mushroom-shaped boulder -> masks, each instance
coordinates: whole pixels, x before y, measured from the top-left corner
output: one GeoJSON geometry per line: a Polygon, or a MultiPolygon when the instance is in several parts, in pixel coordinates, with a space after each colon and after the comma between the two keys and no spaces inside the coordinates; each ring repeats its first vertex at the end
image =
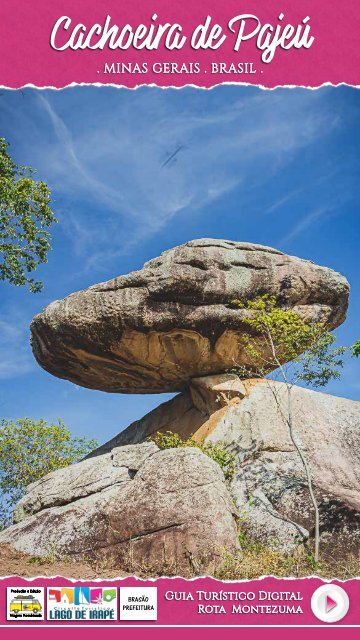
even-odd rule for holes
{"type": "Polygon", "coordinates": [[[307,321],[320,321],[332,330],[345,320],[348,301],[349,285],[343,276],[332,270],[268,247],[248,243],[223,240],[203,239],[191,241],[167,251],[146,263],[142,269],[93,286],[52,303],[34,318],[31,326],[33,351],[40,365],[54,375],[86,387],[109,392],[138,393],[174,392],[184,389],[192,378],[223,373],[239,363],[252,369],[244,354],[243,339],[249,330],[243,319],[244,310],[235,309],[231,304],[232,299],[252,299],[265,293],[276,296],[278,303],[293,308],[307,321]]]}

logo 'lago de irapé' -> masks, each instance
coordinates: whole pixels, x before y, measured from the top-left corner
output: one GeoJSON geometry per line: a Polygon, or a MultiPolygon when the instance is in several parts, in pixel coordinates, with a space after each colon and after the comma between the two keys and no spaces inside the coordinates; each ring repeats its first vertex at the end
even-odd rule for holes
{"type": "Polygon", "coordinates": [[[98,619],[105,620],[117,620],[117,591],[116,587],[90,587],[86,586],[76,587],[70,587],[65,586],[61,587],[47,588],[47,620],[75,619],[92,620],[98,619]]]}

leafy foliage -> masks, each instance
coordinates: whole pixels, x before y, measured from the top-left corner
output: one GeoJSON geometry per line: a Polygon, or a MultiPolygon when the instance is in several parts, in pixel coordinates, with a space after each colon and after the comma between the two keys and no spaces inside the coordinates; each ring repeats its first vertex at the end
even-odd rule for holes
{"type": "Polygon", "coordinates": [[[335,336],[327,332],[317,336],[304,353],[297,357],[296,362],[300,364],[302,368],[299,378],[308,385],[319,387],[324,387],[331,379],[339,379],[341,375],[339,369],[343,367],[343,356],[346,351],[345,347],[339,347],[333,348],[332,346],[336,341],[335,336]]]}
{"type": "Polygon", "coordinates": [[[339,368],[343,366],[342,356],[346,351],[345,347],[332,348],[336,338],[320,323],[306,323],[292,308],[284,308],[277,306],[276,297],[265,295],[244,303],[237,300],[232,300],[232,305],[246,311],[242,318],[243,323],[248,325],[254,335],[249,337],[244,344],[244,349],[255,364],[259,376],[264,377],[274,370],[287,363],[291,363],[293,383],[301,381],[308,385],[323,387],[332,379],[340,378],[339,368]]]}
{"type": "MultiPolygon", "coordinates": [[[[276,404],[288,429],[290,438],[301,460],[306,477],[307,485],[315,516],[315,541],[314,562],[319,563],[320,535],[320,522],[319,509],[313,487],[311,470],[305,454],[295,435],[292,396],[293,385],[301,381],[308,385],[323,387],[331,380],[340,377],[339,368],[343,366],[342,356],[346,351],[345,347],[333,348],[335,339],[321,323],[306,323],[293,309],[277,306],[276,297],[264,295],[245,303],[233,299],[232,304],[242,310],[242,321],[249,327],[251,335],[244,342],[244,350],[254,364],[250,373],[261,377],[265,377],[275,370],[279,373],[285,386],[287,399],[285,413],[283,409],[283,403],[275,387],[270,386],[276,404]]],[[[243,374],[249,372],[243,366],[243,374]]]]}
{"type": "Polygon", "coordinates": [[[191,437],[186,440],[184,440],[177,434],[170,431],[164,432],[159,432],[159,431],[148,439],[151,440],[161,449],[177,448],[184,447],[197,447],[206,455],[216,462],[221,468],[227,481],[230,481],[234,475],[234,466],[235,456],[227,450],[225,443],[222,440],[215,444],[210,442],[206,443],[196,441],[191,437]]]}
{"type": "Polygon", "coordinates": [[[39,292],[42,288],[42,284],[27,275],[36,270],[38,264],[47,262],[47,254],[50,248],[50,236],[47,228],[57,221],[50,207],[50,191],[45,182],[35,180],[34,176],[36,172],[31,168],[24,166],[18,166],[11,158],[8,152],[8,144],[4,138],[0,138],[0,279],[16,286],[28,285],[31,292],[39,292]]]}
{"type": "Polygon", "coordinates": [[[35,421],[28,418],[23,418],[16,421],[2,419],[0,431],[0,490],[2,494],[2,500],[0,518],[4,524],[9,524],[9,515],[12,508],[24,493],[27,486],[50,472],[77,462],[98,445],[97,440],[73,437],[67,427],[60,420],[58,424],[48,424],[43,420],[35,421]]]}
{"type": "Polygon", "coordinates": [[[352,356],[357,357],[359,357],[360,355],[360,340],[357,341],[353,344],[351,348],[352,354],[352,356]]]}

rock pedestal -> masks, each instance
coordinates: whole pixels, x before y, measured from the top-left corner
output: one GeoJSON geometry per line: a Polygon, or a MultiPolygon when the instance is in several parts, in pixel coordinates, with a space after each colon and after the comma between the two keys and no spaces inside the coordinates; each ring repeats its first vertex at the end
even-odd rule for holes
{"type": "MultiPolygon", "coordinates": [[[[91,456],[101,455],[112,447],[143,441],[158,431],[174,431],[186,439],[191,436],[198,441],[223,442],[235,455],[235,476],[229,488],[242,520],[241,526],[254,538],[284,551],[291,551],[298,542],[313,535],[314,516],[301,460],[291,440],[285,418],[287,399],[285,385],[279,382],[257,379],[240,381],[234,374],[215,378],[195,379],[186,391],[160,406],[140,420],[135,422],[113,439],[93,452],[91,456]],[[198,389],[207,389],[207,396],[203,393],[199,402],[198,389]],[[214,411],[214,401],[218,407],[214,411]]],[[[309,463],[321,515],[323,540],[334,549],[356,549],[360,541],[360,403],[301,388],[293,387],[293,415],[296,440],[304,452],[309,463]]]]}
{"type": "MultiPolygon", "coordinates": [[[[263,380],[240,381],[235,375],[195,379],[186,391],[165,403],[97,449],[84,461],[51,474],[30,486],[15,510],[14,518],[17,524],[0,533],[0,541],[32,555],[46,556],[50,548],[59,556],[101,559],[122,571],[140,572],[150,568],[160,575],[166,573],[188,575],[210,571],[225,549],[229,553],[238,551],[237,524],[254,539],[287,553],[313,535],[314,516],[302,464],[291,440],[282,412],[286,412],[286,390],[284,384],[263,380]],[[148,438],[160,430],[178,433],[182,438],[224,444],[235,456],[234,478],[227,487],[220,467],[196,448],[159,450],[148,438]]],[[[356,549],[360,541],[360,455],[360,403],[295,387],[293,391],[294,420],[296,440],[301,446],[311,467],[314,487],[321,514],[322,549],[331,548],[332,555],[356,549]]]]}

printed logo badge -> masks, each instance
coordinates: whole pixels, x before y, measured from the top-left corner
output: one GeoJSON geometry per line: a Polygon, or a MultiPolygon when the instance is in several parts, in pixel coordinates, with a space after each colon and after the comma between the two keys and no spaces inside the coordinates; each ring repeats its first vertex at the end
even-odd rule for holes
{"type": "Polygon", "coordinates": [[[106,621],[117,620],[117,588],[112,586],[98,587],[83,586],[79,587],[64,587],[52,587],[47,589],[47,620],[99,620],[106,621]]]}
{"type": "Polygon", "coordinates": [[[44,620],[44,588],[35,586],[27,587],[20,586],[22,587],[7,587],[7,620],[27,620],[31,619],[44,620]]]}
{"type": "Polygon", "coordinates": [[[157,620],[157,587],[120,587],[120,620],[157,620]]]}
{"type": "Polygon", "coordinates": [[[337,622],[345,616],[349,608],[349,598],[344,589],[336,585],[330,584],[328,585],[323,585],[314,592],[311,599],[311,608],[315,616],[320,620],[327,623],[332,623],[337,622]]]}

